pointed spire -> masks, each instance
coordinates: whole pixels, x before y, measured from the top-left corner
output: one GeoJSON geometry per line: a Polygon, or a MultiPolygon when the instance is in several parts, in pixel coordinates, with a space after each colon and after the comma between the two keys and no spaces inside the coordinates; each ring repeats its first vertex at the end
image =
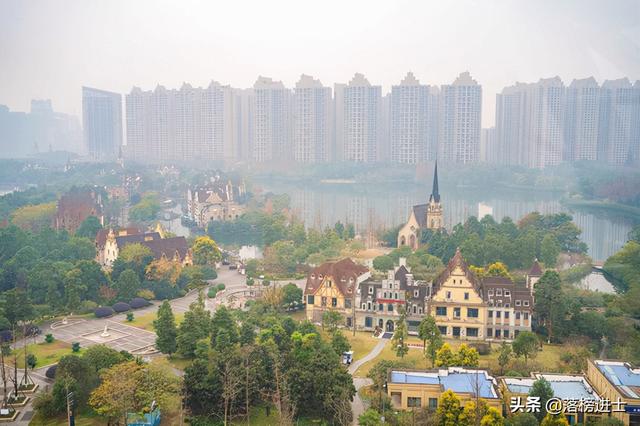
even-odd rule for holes
{"type": "Polygon", "coordinates": [[[436,159],[435,165],[433,183],[432,192],[430,198],[430,202],[433,201],[439,204],[440,200],[440,199],[438,183],[437,164],[437,160],[436,159]]]}

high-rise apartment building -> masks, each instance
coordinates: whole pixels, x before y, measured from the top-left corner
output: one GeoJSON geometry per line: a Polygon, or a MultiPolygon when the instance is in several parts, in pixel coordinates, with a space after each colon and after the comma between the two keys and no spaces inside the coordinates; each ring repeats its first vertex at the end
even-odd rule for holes
{"type": "Polygon", "coordinates": [[[584,79],[574,80],[568,87],[566,93],[565,116],[565,145],[564,160],[569,161],[597,161],[598,130],[599,126],[599,114],[600,88],[594,77],[584,79]]]}
{"type": "Polygon", "coordinates": [[[505,165],[526,165],[527,163],[524,146],[525,138],[527,106],[527,85],[522,83],[517,83],[513,86],[504,88],[501,93],[496,95],[496,112],[495,139],[496,151],[493,159],[495,163],[505,165]]]}
{"type": "Polygon", "coordinates": [[[236,123],[234,113],[234,92],[231,88],[212,81],[207,88],[195,88],[186,83],[178,90],[168,90],[160,85],[153,91],[143,91],[135,87],[126,97],[127,135],[127,152],[129,157],[137,161],[147,162],[172,161],[220,161],[236,157],[236,123]]]}
{"type": "Polygon", "coordinates": [[[432,160],[434,156],[437,134],[437,93],[433,92],[431,87],[421,84],[410,71],[399,85],[393,86],[391,92],[390,132],[391,150],[391,160],[395,162],[413,164],[432,160]]]}
{"type": "Polygon", "coordinates": [[[329,162],[331,145],[333,134],[333,124],[332,120],[333,102],[331,92],[331,88],[323,86],[320,81],[303,74],[295,86],[293,117],[294,122],[293,141],[293,156],[295,161],[305,163],[329,162]]]}
{"type": "Polygon", "coordinates": [[[120,94],[87,87],[82,87],[83,111],[83,124],[84,142],[88,152],[91,157],[96,160],[108,160],[115,159],[119,153],[122,145],[122,99],[120,94]]]}
{"type": "Polygon", "coordinates": [[[253,87],[251,106],[251,124],[252,128],[250,156],[253,161],[260,162],[266,162],[274,160],[282,161],[292,158],[290,148],[292,128],[291,115],[291,108],[292,98],[291,91],[285,87],[281,81],[274,81],[270,78],[259,76],[253,87]]]}
{"type": "Polygon", "coordinates": [[[496,108],[496,140],[498,163],[508,165],[521,165],[533,168],[542,168],[559,164],[562,160],[564,145],[564,108],[565,88],[559,77],[542,79],[537,83],[528,84],[518,83],[513,86],[505,88],[497,97],[496,108]]]}
{"type": "Polygon", "coordinates": [[[598,159],[613,164],[626,164],[636,157],[637,144],[636,140],[640,102],[640,86],[636,81],[635,88],[626,77],[618,80],[608,80],[604,82],[600,91],[600,97],[598,151],[598,159]]]}
{"type": "Polygon", "coordinates": [[[529,105],[528,138],[525,150],[528,160],[528,166],[532,168],[541,168],[558,165],[562,160],[564,145],[564,109],[565,87],[559,77],[542,79],[537,83],[529,86],[529,105]]]}
{"type": "Polygon", "coordinates": [[[440,99],[440,136],[439,157],[447,161],[462,163],[471,163],[479,161],[481,118],[482,88],[471,76],[468,72],[464,72],[450,85],[442,85],[440,99]]]}
{"type": "Polygon", "coordinates": [[[343,124],[341,145],[342,149],[342,160],[352,162],[373,162],[377,160],[377,149],[380,142],[379,137],[381,98],[381,86],[372,86],[362,74],[356,73],[351,81],[341,89],[342,106],[341,111],[343,124]]]}

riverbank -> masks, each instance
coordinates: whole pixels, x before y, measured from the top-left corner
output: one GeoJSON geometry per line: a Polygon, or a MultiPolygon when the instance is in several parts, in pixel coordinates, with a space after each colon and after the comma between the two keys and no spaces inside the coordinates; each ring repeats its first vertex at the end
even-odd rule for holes
{"type": "Polygon", "coordinates": [[[612,202],[595,200],[571,199],[564,198],[559,201],[565,206],[572,209],[579,209],[605,212],[608,214],[616,214],[632,220],[636,224],[640,224],[640,208],[612,202]]]}

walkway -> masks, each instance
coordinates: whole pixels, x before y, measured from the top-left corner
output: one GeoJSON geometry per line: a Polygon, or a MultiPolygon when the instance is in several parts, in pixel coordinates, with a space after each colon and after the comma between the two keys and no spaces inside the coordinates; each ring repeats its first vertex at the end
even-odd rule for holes
{"type": "MultiPolygon", "coordinates": [[[[372,380],[368,378],[353,377],[353,382],[357,392],[356,393],[352,402],[353,424],[357,426],[357,419],[364,411],[364,404],[358,392],[361,388],[374,384],[372,380]]],[[[348,371],[352,376],[362,365],[376,358],[384,348],[388,341],[387,339],[381,339],[376,345],[367,355],[351,364],[348,371]]]]}

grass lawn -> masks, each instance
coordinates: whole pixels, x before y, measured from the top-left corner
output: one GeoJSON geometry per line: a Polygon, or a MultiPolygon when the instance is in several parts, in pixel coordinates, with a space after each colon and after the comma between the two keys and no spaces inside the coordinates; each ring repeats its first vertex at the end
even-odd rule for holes
{"type": "MultiPolygon", "coordinates": [[[[505,373],[510,370],[514,370],[526,375],[531,371],[558,372],[562,372],[561,354],[567,350],[561,345],[551,345],[543,344],[543,350],[538,352],[535,358],[529,360],[525,366],[524,359],[518,359],[512,358],[511,362],[505,369],[505,373]]],[[[390,340],[385,346],[382,352],[373,360],[366,363],[358,369],[354,376],[359,377],[366,377],[370,369],[380,360],[386,360],[397,361],[408,368],[421,369],[430,368],[431,365],[430,360],[426,361],[420,349],[410,348],[408,354],[402,359],[395,355],[390,340]]],[[[479,368],[488,369],[494,374],[498,375],[500,369],[498,363],[499,349],[500,345],[497,343],[492,343],[492,351],[487,355],[481,355],[479,358],[479,368]]],[[[458,340],[446,340],[455,351],[463,343],[470,343],[458,340]]],[[[408,342],[413,343],[421,342],[416,337],[410,337],[408,342]]]]}
{"type": "Polygon", "coordinates": [[[306,314],[304,310],[299,310],[294,312],[286,314],[296,321],[304,321],[306,318],[306,314]]]}
{"type": "MultiPolygon", "coordinates": [[[[269,417],[267,416],[265,407],[261,406],[259,407],[252,407],[251,409],[250,424],[254,426],[279,426],[277,411],[274,407],[271,408],[269,417]]],[[[320,420],[306,419],[297,419],[295,423],[298,426],[315,426],[323,424],[320,420]]],[[[235,426],[242,426],[247,424],[246,419],[235,419],[230,421],[230,425],[235,426]]]]}
{"type": "MultiPolygon", "coordinates": [[[[97,426],[106,424],[105,418],[99,416],[91,410],[87,410],[87,412],[77,413],[75,419],[75,424],[78,426],[97,426]]],[[[62,415],[55,418],[44,419],[40,416],[36,415],[32,419],[29,426],[64,426],[68,424],[66,415],[62,415]]]]}
{"type": "MultiPolygon", "coordinates": [[[[153,321],[157,318],[157,312],[150,312],[145,314],[136,316],[134,312],[134,320],[130,322],[126,321],[126,318],[123,322],[124,324],[140,328],[149,331],[154,331],[153,321]]],[[[174,313],[176,324],[179,325],[182,321],[184,317],[184,313],[174,313]]]]}
{"type": "MultiPolygon", "coordinates": [[[[379,341],[379,339],[374,337],[371,332],[357,331],[354,337],[352,330],[342,330],[342,332],[349,342],[354,353],[354,361],[355,361],[363,357],[373,349],[379,341]]],[[[321,334],[324,340],[330,341],[331,337],[329,332],[320,330],[321,334]]]]}
{"type": "MultiPolygon", "coordinates": [[[[35,355],[37,359],[36,368],[42,367],[48,365],[57,363],[62,356],[72,354],[71,344],[66,343],[58,340],[53,341],[55,342],[49,343],[44,342],[33,344],[28,344],[27,349],[28,353],[35,355]]],[[[17,358],[18,366],[24,366],[24,347],[17,348],[17,358]]],[[[80,355],[83,351],[82,347],[77,354],[80,355]]],[[[8,362],[13,362],[13,357],[11,356],[8,362]]]]}

